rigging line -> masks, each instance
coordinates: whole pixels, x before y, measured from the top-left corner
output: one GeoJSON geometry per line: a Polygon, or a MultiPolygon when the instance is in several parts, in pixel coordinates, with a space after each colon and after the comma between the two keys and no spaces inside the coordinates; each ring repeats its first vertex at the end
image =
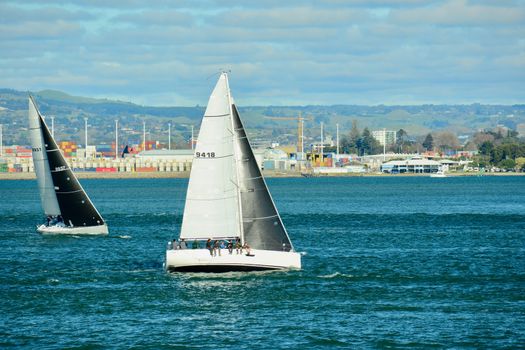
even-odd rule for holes
{"type": "Polygon", "coordinates": [[[240,186],[239,184],[233,181],[234,180],[230,178],[230,182],[237,188],[241,187],[240,186]]]}
{"type": "Polygon", "coordinates": [[[253,180],[260,179],[263,177],[261,176],[255,176],[257,177],[253,177],[249,178],[250,177],[245,178],[245,180],[253,180]]]}
{"type": "Polygon", "coordinates": [[[235,198],[235,196],[226,196],[228,197],[214,198],[207,198],[203,199],[195,198],[186,198],[187,202],[188,200],[195,201],[219,201],[228,199],[235,198]]]}
{"type": "Polygon", "coordinates": [[[59,194],[72,194],[80,192],[84,192],[83,191],[79,189],[80,190],[70,191],[59,191],[55,190],[56,193],[59,194]]]}
{"type": "Polygon", "coordinates": [[[224,117],[229,115],[229,113],[225,114],[217,115],[204,115],[204,118],[215,118],[224,117]]]}
{"type": "Polygon", "coordinates": [[[263,217],[257,217],[251,218],[243,217],[243,221],[247,221],[248,219],[248,221],[261,220],[269,219],[278,217],[278,214],[275,215],[263,217]]]}

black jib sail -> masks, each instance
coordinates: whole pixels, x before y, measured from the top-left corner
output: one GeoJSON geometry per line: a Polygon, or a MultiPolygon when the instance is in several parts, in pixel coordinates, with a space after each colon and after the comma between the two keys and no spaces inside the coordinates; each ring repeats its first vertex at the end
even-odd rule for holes
{"type": "Polygon", "coordinates": [[[267,186],[257,163],[245,131],[236,106],[232,104],[232,114],[235,137],[235,141],[239,155],[238,163],[239,173],[238,183],[240,191],[243,226],[244,239],[253,249],[276,250],[284,250],[289,251],[293,248],[290,240],[269,192],[267,186]]]}

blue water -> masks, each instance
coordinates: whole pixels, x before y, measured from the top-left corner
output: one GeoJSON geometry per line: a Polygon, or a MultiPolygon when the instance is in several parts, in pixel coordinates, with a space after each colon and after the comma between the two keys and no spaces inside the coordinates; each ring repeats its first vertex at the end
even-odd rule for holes
{"type": "Polygon", "coordinates": [[[287,272],[210,274],[168,274],[162,269],[166,242],[176,236],[180,224],[187,179],[83,180],[83,185],[110,226],[109,237],[56,237],[38,235],[33,228],[43,217],[35,181],[0,181],[0,347],[105,349],[110,348],[189,348],[193,349],[286,348],[525,348],[525,177],[414,178],[410,177],[381,177],[377,178],[315,178],[269,179],[268,184],[296,249],[303,253],[303,270],[287,272]]]}

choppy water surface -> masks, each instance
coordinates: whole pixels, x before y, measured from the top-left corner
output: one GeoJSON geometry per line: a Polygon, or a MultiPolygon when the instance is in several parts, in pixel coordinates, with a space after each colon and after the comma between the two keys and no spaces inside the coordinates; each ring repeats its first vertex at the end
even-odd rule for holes
{"type": "Polygon", "coordinates": [[[109,237],[56,237],[39,235],[33,230],[42,217],[35,181],[0,181],[0,347],[19,346],[30,348],[210,348],[430,348],[520,348],[525,341],[525,177],[415,178],[343,178],[269,179],[268,183],[296,249],[303,252],[303,270],[290,272],[211,274],[166,274],[162,268],[165,243],[176,236],[180,224],[187,179],[83,180],[83,185],[110,226],[109,237]]]}

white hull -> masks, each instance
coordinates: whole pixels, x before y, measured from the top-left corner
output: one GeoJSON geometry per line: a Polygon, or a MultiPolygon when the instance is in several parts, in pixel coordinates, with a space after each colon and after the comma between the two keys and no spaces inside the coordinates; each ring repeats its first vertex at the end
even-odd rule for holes
{"type": "Polygon", "coordinates": [[[437,172],[439,173],[434,173],[430,175],[430,177],[437,178],[443,178],[447,177],[445,173],[441,173],[437,172]]]}
{"type": "Polygon", "coordinates": [[[169,271],[194,272],[216,272],[239,271],[273,270],[294,269],[301,269],[301,258],[299,253],[251,249],[250,256],[247,256],[245,251],[241,254],[236,254],[235,248],[230,255],[227,249],[221,249],[221,255],[212,256],[209,250],[205,249],[180,249],[176,250],[166,250],[166,269],[169,271]]]}
{"type": "Polygon", "coordinates": [[[47,226],[43,224],[37,227],[37,231],[43,234],[49,234],[72,235],[99,235],[108,234],[108,228],[106,224],[102,225],[94,226],[76,227],[56,226],[47,226]]]}

